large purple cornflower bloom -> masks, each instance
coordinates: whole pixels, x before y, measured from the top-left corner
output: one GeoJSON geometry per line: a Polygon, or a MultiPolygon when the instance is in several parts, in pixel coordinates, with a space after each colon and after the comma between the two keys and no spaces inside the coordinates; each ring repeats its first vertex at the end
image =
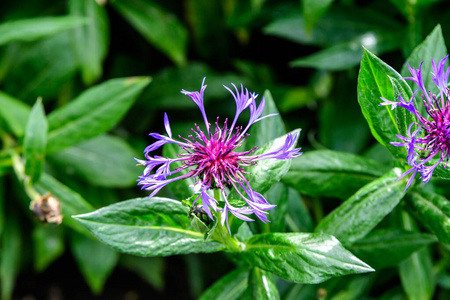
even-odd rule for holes
{"type": "Polygon", "coordinates": [[[256,148],[241,152],[236,151],[248,135],[247,131],[251,125],[272,115],[261,116],[265,106],[264,96],[258,106],[255,102],[258,95],[249,92],[241,86],[241,91],[233,84],[234,90],[224,86],[232,95],[236,103],[236,113],[230,127],[228,127],[226,118],[221,129],[218,123],[219,117],[215,123],[214,133],[205,112],[203,101],[203,95],[206,87],[204,78],[200,91],[190,92],[184,90],[180,91],[191,98],[198,106],[202,114],[206,128],[205,133],[195,123],[194,135],[187,138],[179,137],[181,141],[173,138],[167,114],[164,115],[164,123],[167,135],[155,133],[149,135],[158,140],[147,147],[144,152],[146,160],[135,160],[145,167],[143,174],[138,181],[138,185],[142,185],[142,189],[152,191],[150,197],[156,195],[163,187],[172,182],[192,177],[196,180],[199,195],[195,201],[201,199],[202,205],[209,218],[214,219],[211,210],[221,211],[222,226],[227,222],[228,230],[228,212],[245,221],[254,221],[247,216],[254,213],[262,222],[268,222],[267,211],[275,207],[269,203],[260,193],[254,191],[245,177],[245,168],[257,164],[258,161],[268,159],[291,159],[301,155],[300,148],[294,148],[297,138],[297,134],[288,134],[283,146],[274,151],[258,155],[250,155],[256,148]],[[175,158],[165,158],[157,155],[151,157],[149,153],[168,143],[174,143],[183,149],[184,153],[179,155],[175,158]],[[227,198],[228,190],[234,188],[247,205],[238,207],[231,205],[227,198]],[[239,116],[247,107],[250,112],[250,118],[248,123],[245,127],[235,126],[239,116]],[[214,198],[211,194],[212,189],[220,190],[221,199],[214,198]],[[181,162],[182,166],[171,170],[170,165],[175,162],[181,162]],[[183,171],[181,175],[174,175],[183,171]]]}
{"type": "Polygon", "coordinates": [[[399,102],[390,101],[381,97],[384,102],[379,105],[391,105],[391,109],[401,106],[415,115],[416,121],[409,125],[407,137],[396,135],[403,142],[390,142],[393,146],[406,147],[408,151],[407,161],[411,168],[401,175],[399,179],[409,174],[412,174],[406,186],[405,190],[409,187],[417,173],[420,173],[423,182],[429,181],[435,169],[440,163],[444,162],[444,169],[448,165],[450,145],[450,98],[448,84],[448,80],[450,72],[450,67],[444,68],[449,55],[441,59],[437,65],[432,58],[432,79],[439,90],[439,94],[435,95],[431,92],[426,90],[421,73],[422,62],[419,69],[415,69],[408,65],[412,77],[403,78],[413,81],[418,87],[408,102],[399,94],[399,102]],[[414,105],[414,99],[416,94],[419,90],[423,93],[422,98],[428,116],[425,117],[420,114],[414,105]],[[438,160],[434,163],[430,163],[433,158],[438,160]],[[417,128],[413,131],[413,127],[417,128]]]}

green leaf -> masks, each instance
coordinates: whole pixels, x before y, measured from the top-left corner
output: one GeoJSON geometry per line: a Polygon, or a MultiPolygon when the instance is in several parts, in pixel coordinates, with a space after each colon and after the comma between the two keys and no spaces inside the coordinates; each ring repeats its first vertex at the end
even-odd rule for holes
{"type": "Polygon", "coordinates": [[[328,150],[318,150],[307,152],[292,161],[292,165],[287,174],[283,178],[281,181],[294,188],[301,193],[312,196],[317,196],[336,197],[344,199],[350,196],[361,187],[384,174],[385,168],[376,162],[362,157],[347,153],[328,150]]]}
{"type": "Polygon", "coordinates": [[[248,285],[248,280],[249,272],[247,268],[241,268],[233,271],[229,273],[217,281],[202,294],[199,300],[234,300],[241,299],[242,295],[246,289],[248,285]]]}
{"type": "Polygon", "coordinates": [[[310,32],[316,23],[326,12],[333,2],[335,0],[303,0],[302,3],[303,14],[305,18],[305,26],[308,32],[310,32]]]}
{"type": "Polygon", "coordinates": [[[100,294],[107,279],[115,267],[118,261],[119,253],[108,247],[88,237],[74,233],[71,240],[71,249],[75,259],[84,277],[94,294],[100,294]]]}
{"type": "Polygon", "coordinates": [[[38,182],[44,169],[44,165],[47,139],[47,134],[48,126],[43,105],[41,99],[38,99],[31,111],[26,127],[23,145],[24,149],[23,154],[25,161],[25,174],[30,177],[30,183],[34,184],[38,182]]]}
{"type": "Polygon", "coordinates": [[[10,213],[6,215],[4,232],[1,237],[1,250],[0,262],[1,294],[1,299],[6,300],[11,299],[12,294],[16,277],[18,275],[23,244],[22,245],[20,226],[16,215],[10,213]]]}
{"type": "Polygon", "coordinates": [[[251,236],[246,242],[245,250],[240,253],[243,259],[252,265],[273,273],[280,277],[291,281],[305,283],[318,283],[333,277],[357,273],[362,273],[374,271],[371,267],[361,261],[344,248],[337,239],[330,235],[325,234],[303,233],[269,233],[251,236]]]}
{"type": "MultiPolygon", "coordinates": [[[[251,167],[246,171],[250,173],[246,177],[252,189],[260,193],[266,192],[274,183],[279,181],[288,171],[291,164],[291,160],[268,159],[260,161],[254,166],[251,167]]],[[[255,151],[253,155],[257,155],[270,152],[277,150],[284,145],[287,135],[284,135],[271,141],[255,151]]],[[[295,148],[299,137],[301,129],[296,129],[288,134],[297,134],[297,139],[294,143],[291,149],[295,148]]]]}
{"type": "Polygon", "coordinates": [[[186,29],[176,16],[164,10],[158,6],[153,1],[135,0],[115,0],[111,3],[125,19],[153,45],[164,53],[180,67],[186,64],[187,39],[188,35],[186,29]]]}
{"type": "Polygon", "coordinates": [[[414,216],[432,232],[436,235],[440,242],[450,245],[450,202],[443,196],[420,189],[421,190],[415,191],[410,193],[410,197],[406,197],[406,201],[410,210],[412,215],[414,216]]]}
{"type": "Polygon", "coordinates": [[[48,115],[49,131],[47,153],[54,153],[106,132],[116,125],[128,110],[142,91],[149,83],[151,79],[144,77],[137,77],[133,78],[127,78],[113,79],[89,89],[83,93],[67,105],[55,110],[48,115]]]}
{"type": "Polygon", "coordinates": [[[71,147],[50,156],[49,160],[57,164],[62,168],[65,168],[84,179],[87,182],[93,185],[116,188],[117,187],[127,187],[136,185],[136,181],[139,174],[139,170],[132,158],[137,156],[136,152],[127,144],[125,140],[109,135],[103,135],[71,147]]]}
{"type": "Polygon", "coordinates": [[[58,226],[46,226],[41,224],[37,224],[34,228],[32,232],[33,243],[34,249],[34,267],[37,272],[41,272],[47,268],[50,264],[64,253],[64,239],[63,234],[62,227],[58,226]]]}
{"type": "Polygon", "coordinates": [[[426,249],[425,249],[413,254],[405,261],[400,264],[399,272],[402,285],[409,299],[414,300],[432,299],[434,291],[434,279],[431,259],[429,251],[426,249]]]}
{"type": "Polygon", "coordinates": [[[3,89],[8,93],[24,101],[30,102],[34,102],[36,98],[41,97],[45,99],[57,97],[74,77],[78,68],[78,63],[73,50],[70,45],[72,38],[71,32],[65,31],[56,35],[28,44],[13,44],[8,46],[5,50],[7,54],[5,59],[8,66],[0,70],[0,78],[6,78],[2,83],[3,89]]]}
{"type": "Polygon", "coordinates": [[[248,287],[245,293],[245,297],[242,299],[253,299],[272,300],[281,299],[279,294],[272,274],[256,267],[250,271],[248,282],[248,287]]]}
{"type": "MultiPolygon", "coordinates": [[[[414,115],[407,110],[401,107],[394,109],[395,119],[400,135],[404,136],[408,136],[408,131],[409,125],[415,121],[414,115]]],[[[413,95],[410,95],[410,90],[405,90],[404,80],[400,81],[394,78],[390,77],[389,78],[391,81],[393,87],[394,95],[394,99],[398,99],[400,93],[404,97],[410,98],[413,95]]],[[[397,137],[396,141],[400,141],[397,137]]]]}
{"type": "Polygon", "coordinates": [[[5,194],[5,186],[4,181],[5,181],[3,176],[0,176],[0,237],[2,236],[5,226],[5,221],[6,217],[5,210],[6,201],[5,194]]]}
{"type": "Polygon", "coordinates": [[[74,28],[80,26],[86,22],[84,18],[68,16],[64,16],[60,17],[43,17],[31,19],[10,21],[0,25],[0,46],[11,42],[22,41],[32,41],[53,35],[62,31],[74,28]]]}
{"type": "Polygon", "coordinates": [[[409,257],[413,253],[419,250],[425,246],[436,241],[436,239],[433,235],[395,229],[381,229],[373,231],[363,238],[354,243],[349,249],[357,256],[378,270],[382,268],[391,267],[395,266],[409,257]]]}
{"type": "Polygon", "coordinates": [[[164,259],[160,257],[140,257],[129,255],[121,255],[119,263],[124,267],[134,272],[151,285],[155,289],[158,291],[162,291],[164,287],[164,259]]]}
{"type": "Polygon", "coordinates": [[[22,137],[25,133],[26,123],[29,117],[31,109],[28,105],[0,91],[0,107],[2,108],[0,111],[0,118],[4,120],[7,124],[10,130],[18,137],[22,137]]]}
{"type": "Polygon", "coordinates": [[[288,191],[288,214],[286,217],[286,224],[292,231],[301,232],[309,232],[313,231],[313,222],[307,207],[304,202],[300,195],[295,189],[289,188],[288,191]]]}
{"type": "Polygon", "coordinates": [[[169,199],[155,197],[150,199],[146,198],[137,198],[108,206],[88,214],[74,216],[79,222],[95,235],[98,239],[121,252],[142,256],[165,256],[179,254],[216,252],[224,248],[222,244],[204,241],[204,234],[194,231],[190,226],[190,220],[188,216],[188,209],[179,202],[169,199]]]}
{"type": "MultiPolygon", "coordinates": [[[[435,283],[435,273],[433,269],[431,258],[431,252],[426,248],[413,254],[406,260],[399,265],[399,274],[403,288],[409,299],[416,300],[431,299],[434,293],[435,283]]],[[[409,215],[403,211],[401,217],[401,224],[404,229],[417,231],[417,226],[409,215]]]]}
{"type": "Polygon", "coordinates": [[[359,190],[352,196],[324,218],[316,227],[315,232],[327,233],[336,237],[346,245],[350,245],[367,234],[397,205],[404,195],[404,185],[403,181],[397,181],[398,176],[401,174],[401,169],[395,168],[383,176],[366,185],[359,190]]]}
{"type": "Polygon", "coordinates": [[[368,123],[374,137],[392,153],[397,158],[406,158],[407,154],[405,147],[397,147],[390,144],[390,142],[399,140],[396,135],[402,133],[397,125],[396,114],[399,109],[391,110],[391,106],[379,106],[382,101],[379,97],[394,101],[394,96],[392,84],[390,77],[396,79],[406,93],[401,95],[406,99],[409,99],[413,93],[408,85],[397,72],[365,48],[358,79],[358,101],[361,107],[362,112],[368,123]]]}
{"type": "Polygon", "coordinates": [[[49,175],[43,172],[40,182],[36,186],[37,190],[44,194],[50,192],[60,203],[63,217],[63,223],[82,233],[86,233],[85,229],[77,222],[71,218],[72,215],[84,213],[89,212],[95,210],[92,206],[77,193],[72,190],[49,175]]]}
{"type": "MultiPolygon", "coordinates": [[[[411,75],[408,68],[408,64],[414,68],[419,68],[422,62],[424,62],[421,69],[421,72],[424,84],[426,88],[436,94],[438,90],[437,86],[432,82],[432,66],[431,59],[433,58],[436,63],[447,55],[447,50],[442,32],[441,26],[438,24],[422,43],[416,47],[406,61],[402,68],[401,73],[402,77],[410,77],[411,75]]],[[[422,101],[421,97],[417,97],[416,102],[418,105],[415,107],[423,107],[422,101]]],[[[417,88],[416,84],[408,80],[408,82],[413,89],[417,88]]],[[[422,112],[426,113],[424,108],[422,112]]]]}
{"type": "Polygon", "coordinates": [[[105,8],[100,5],[95,1],[85,0],[69,0],[69,11],[70,15],[77,16],[85,18],[87,22],[84,26],[77,27],[74,31],[75,41],[73,45],[79,61],[82,73],[82,78],[85,84],[91,84],[100,78],[102,74],[102,63],[107,54],[109,42],[109,23],[105,8]]]}
{"type": "Polygon", "coordinates": [[[269,225],[270,229],[270,232],[285,232],[286,215],[288,210],[288,199],[289,191],[287,186],[280,182],[272,185],[268,191],[264,195],[268,202],[274,205],[276,205],[276,209],[272,210],[270,213],[269,218],[271,221],[269,225]]]}
{"type": "Polygon", "coordinates": [[[249,137],[245,140],[245,144],[250,146],[246,148],[252,148],[256,146],[260,146],[264,145],[281,136],[286,134],[285,126],[274,101],[272,95],[267,89],[264,94],[265,102],[265,107],[262,116],[273,114],[278,114],[263,120],[252,126],[249,132],[249,137]]]}

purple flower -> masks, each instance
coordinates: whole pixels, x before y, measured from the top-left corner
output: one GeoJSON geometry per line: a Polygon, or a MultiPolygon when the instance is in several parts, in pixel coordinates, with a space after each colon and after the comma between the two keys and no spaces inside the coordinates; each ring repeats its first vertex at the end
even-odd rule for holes
{"type": "Polygon", "coordinates": [[[240,91],[233,83],[234,92],[231,88],[225,87],[232,95],[236,103],[236,114],[229,129],[226,118],[222,127],[220,127],[217,119],[215,129],[213,133],[207,118],[204,107],[203,95],[206,87],[204,78],[200,91],[190,92],[184,90],[180,91],[191,98],[198,106],[205,122],[206,132],[203,132],[197,124],[192,130],[194,134],[180,140],[173,139],[168,117],[164,115],[164,123],[167,135],[156,133],[149,134],[157,140],[145,149],[145,160],[135,159],[139,164],[145,166],[143,175],[139,177],[138,184],[145,190],[152,191],[150,197],[154,196],[166,185],[177,180],[181,180],[191,177],[195,179],[198,186],[199,194],[194,203],[201,201],[204,209],[209,218],[214,219],[212,211],[221,213],[222,227],[226,221],[229,230],[228,212],[245,221],[253,221],[248,215],[253,214],[263,222],[268,222],[267,211],[274,208],[262,195],[253,190],[245,177],[247,167],[257,164],[259,160],[274,159],[292,159],[301,155],[300,148],[295,148],[297,134],[288,134],[284,144],[278,149],[274,151],[257,155],[251,155],[256,148],[242,152],[235,151],[248,136],[247,132],[251,125],[271,115],[261,116],[265,106],[264,96],[258,106],[256,102],[257,94],[251,93],[241,85],[240,91]],[[185,151],[175,158],[166,158],[156,155],[152,157],[149,153],[168,143],[176,144],[185,151]],[[232,205],[227,198],[230,189],[235,189],[246,205],[232,205]],[[248,107],[250,114],[248,124],[244,126],[235,126],[239,116],[248,107]],[[171,169],[172,162],[182,162],[181,166],[171,169]],[[220,200],[212,196],[213,190],[219,191],[220,200]]]}
{"type": "Polygon", "coordinates": [[[412,96],[409,102],[405,101],[401,95],[399,95],[399,102],[392,101],[382,98],[383,102],[379,105],[391,105],[391,110],[399,106],[405,108],[416,116],[416,121],[409,125],[407,137],[396,135],[402,142],[391,142],[392,145],[400,147],[406,147],[408,151],[407,161],[412,168],[401,175],[399,179],[407,175],[412,173],[405,190],[409,187],[417,173],[421,175],[420,179],[424,182],[428,182],[431,178],[434,170],[440,163],[444,162],[444,169],[448,165],[450,145],[450,97],[448,85],[448,80],[450,72],[450,67],[445,68],[445,64],[449,55],[441,59],[437,65],[432,59],[433,72],[431,72],[433,81],[439,89],[439,94],[435,95],[426,89],[423,81],[421,69],[423,62],[417,70],[408,65],[412,77],[403,78],[413,81],[418,87],[412,96]],[[419,89],[422,93],[422,99],[428,116],[422,116],[414,105],[414,98],[419,89]],[[437,163],[431,164],[433,158],[437,159],[437,163]],[[414,125],[417,128],[411,132],[414,125]]]}

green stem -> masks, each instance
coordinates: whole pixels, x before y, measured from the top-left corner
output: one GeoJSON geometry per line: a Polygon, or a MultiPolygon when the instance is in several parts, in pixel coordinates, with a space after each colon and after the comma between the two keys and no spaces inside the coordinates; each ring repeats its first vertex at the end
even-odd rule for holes
{"type": "MultiPolygon", "coordinates": [[[[222,243],[228,247],[228,249],[234,252],[240,252],[243,248],[237,240],[232,237],[231,236],[226,225],[222,226],[221,223],[221,214],[220,212],[216,214],[216,217],[217,221],[212,237],[213,239],[218,241],[222,243]]],[[[214,189],[214,198],[219,202],[221,199],[221,193],[220,189],[214,189]]]]}

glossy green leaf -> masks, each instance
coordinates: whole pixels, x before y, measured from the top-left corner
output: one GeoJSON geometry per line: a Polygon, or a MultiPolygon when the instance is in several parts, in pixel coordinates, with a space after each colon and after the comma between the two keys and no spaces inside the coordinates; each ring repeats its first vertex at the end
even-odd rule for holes
{"type": "Polygon", "coordinates": [[[273,274],[270,273],[259,268],[255,267],[250,272],[248,280],[248,287],[242,299],[253,299],[270,300],[274,300],[281,299],[274,281],[273,274]]]}
{"type": "Polygon", "coordinates": [[[285,279],[296,282],[309,283],[319,283],[332,277],[350,274],[372,272],[372,268],[357,258],[344,248],[337,239],[330,235],[325,234],[303,233],[269,233],[265,234],[254,235],[246,241],[245,249],[241,254],[242,258],[252,265],[273,273],[278,276],[285,279]]]}
{"type": "Polygon", "coordinates": [[[20,262],[23,244],[21,234],[19,220],[15,214],[7,214],[4,231],[1,237],[1,247],[0,266],[1,290],[0,295],[2,300],[7,300],[11,299],[15,281],[19,271],[21,262],[20,262]]]}
{"type": "Polygon", "coordinates": [[[91,84],[100,78],[102,74],[102,65],[107,53],[109,42],[109,23],[105,8],[100,5],[95,1],[85,0],[71,0],[69,3],[69,15],[82,17],[86,20],[86,24],[83,26],[77,27],[74,31],[75,42],[73,43],[80,65],[82,73],[82,77],[85,84],[91,84]]]}
{"type": "Polygon", "coordinates": [[[71,218],[72,215],[85,213],[95,210],[92,206],[77,193],[58,181],[56,179],[45,173],[43,173],[40,181],[35,187],[43,194],[50,193],[60,202],[63,219],[63,223],[82,233],[86,233],[85,229],[77,222],[71,218]]]}
{"type": "Polygon", "coordinates": [[[149,41],[153,45],[164,53],[178,65],[182,66],[186,64],[187,39],[187,30],[179,20],[172,14],[164,10],[153,1],[135,0],[113,0],[112,4],[127,21],[149,41]]]}
{"type": "Polygon", "coordinates": [[[306,30],[310,32],[315,24],[326,12],[334,0],[303,0],[302,3],[303,14],[305,18],[305,24],[306,30]]]}
{"type": "MultiPolygon", "coordinates": [[[[398,130],[401,136],[408,136],[408,131],[409,125],[415,121],[414,115],[407,110],[401,107],[397,108],[399,109],[394,109],[395,120],[398,127],[398,130]]],[[[390,77],[391,82],[393,87],[394,95],[394,99],[398,100],[399,95],[402,95],[402,97],[411,97],[410,90],[405,90],[404,82],[394,78],[390,77]]],[[[401,141],[398,138],[394,141],[401,141]]]]}
{"type": "Polygon", "coordinates": [[[366,185],[359,190],[352,196],[324,218],[316,227],[315,232],[326,233],[334,236],[340,240],[345,245],[350,245],[367,234],[397,205],[404,195],[404,185],[403,181],[397,181],[398,176],[402,173],[400,169],[396,168],[383,176],[366,185]]]}
{"type": "Polygon", "coordinates": [[[107,279],[115,267],[118,261],[119,253],[95,240],[79,234],[73,233],[71,240],[71,249],[75,259],[84,277],[94,294],[100,294],[107,279]]]}
{"type": "Polygon", "coordinates": [[[10,96],[0,91],[0,107],[2,108],[0,111],[0,118],[4,120],[7,124],[9,128],[17,137],[21,137],[24,135],[27,121],[31,110],[29,106],[21,101],[10,96]]]}
{"type": "Polygon", "coordinates": [[[264,145],[281,136],[286,134],[285,126],[277,108],[271,93],[267,89],[264,93],[265,103],[265,108],[261,116],[272,114],[277,114],[277,115],[267,118],[255,124],[250,128],[249,133],[250,134],[245,141],[245,145],[248,145],[247,149],[248,148],[258,147],[264,145]]]}
{"type": "Polygon", "coordinates": [[[47,134],[48,126],[43,105],[41,99],[38,99],[31,111],[26,127],[23,145],[24,149],[23,154],[25,161],[25,174],[29,176],[31,185],[38,182],[44,169],[44,165],[47,139],[47,134]]]}
{"type": "Polygon", "coordinates": [[[108,187],[127,187],[135,185],[140,171],[132,157],[137,157],[136,153],[124,140],[114,136],[108,135],[103,135],[63,150],[50,156],[49,160],[84,179],[87,182],[93,185],[108,187]]]}
{"type": "Polygon", "coordinates": [[[307,151],[298,158],[294,159],[288,173],[283,177],[282,181],[303,194],[314,196],[336,197],[344,199],[350,196],[360,188],[384,174],[385,168],[375,161],[348,153],[326,150],[307,151]]]}
{"type": "Polygon", "coordinates": [[[240,268],[233,271],[229,273],[217,281],[202,294],[199,300],[234,300],[241,299],[242,295],[245,291],[248,285],[248,281],[249,273],[248,269],[244,268],[240,268]]]}
{"type": "Polygon", "coordinates": [[[389,143],[397,140],[396,135],[401,133],[398,127],[395,114],[398,109],[392,110],[390,106],[379,106],[382,101],[379,97],[394,101],[394,96],[393,89],[390,77],[396,79],[406,93],[401,95],[408,100],[412,96],[412,91],[408,85],[397,72],[369,51],[366,49],[362,59],[358,80],[358,101],[364,116],[369,124],[373,136],[393,154],[397,158],[405,158],[407,154],[404,147],[395,147],[389,143]]]}
{"type": "MultiPolygon", "coordinates": [[[[272,184],[279,181],[288,171],[291,164],[291,160],[268,159],[259,161],[255,166],[249,167],[247,171],[249,173],[246,177],[252,188],[254,190],[260,193],[266,192],[272,184]]],[[[284,135],[275,139],[261,147],[254,152],[254,155],[257,155],[270,152],[277,150],[284,145],[287,135],[284,135]]],[[[301,129],[297,129],[289,133],[297,135],[297,139],[293,145],[293,148],[297,147],[297,143],[301,129]]],[[[264,123],[264,120],[260,121],[264,123]]]]}
{"type": "Polygon", "coordinates": [[[164,287],[164,259],[160,257],[140,257],[129,255],[121,255],[119,263],[124,267],[134,272],[151,285],[155,290],[161,291],[164,287]]]}
{"type": "Polygon", "coordinates": [[[48,36],[53,35],[62,31],[78,27],[84,24],[85,20],[84,18],[68,16],[64,16],[60,17],[43,17],[31,19],[10,21],[0,25],[0,46],[11,42],[22,41],[33,41],[48,36]]]}
{"type": "Polygon", "coordinates": [[[63,254],[64,250],[64,240],[62,227],[53,225],[46,226],[41,224],[37,224],[34,228],[32,234],[33,243],[34,249],[34,267],[37,272],[41,272],[47,268],[51,263],[63,254]]]}
{"type": "Polygon", "coordinates": [[[216,252],[223,249],[223,245],[213,242],[204,242],[204,235],[193,230],[190,226],[190,220],[188,216],[188,209],[179,202],[169,199],[155,197],[150,199],[146,198],[139,198],[125,201],[105,207],[88,214],[74,216],[77,220],[103,242],[121,252],[142,256],[165,256],[179,254],[216,252]]]}
{"type": "Polygon", "coordinates": [[[48,115],[49,131],[47,152],[52,153],[60,151],[68,147],[79,143],[101,134],[109,130],[116,125],[125,114],[145,87],[149,84],[150,79],[145,77],[136,77],[134,78],[127,78],[113,79],[87,90],[67,105],[56,110],[48,115]]]}
{"type": "Polygon", "coordinates": [[[287,39],[302,44],[308,44],[325,46],[348,42],[369,32],[377,36],[382,36],[386,33],[402,32],[404,25],[385,14],[382,15],[373,10],[367,9],[358,9],[350,6],[346,6],[341,8],[332,9],[324,16],[319,20],[311,31],[307,30],[305,23],[306,16],[297,12],[297,10],[292,9],[287,13],[278,14],[276,19],[263,28],[264,33],[287,39]]]}
{"type": "Polygon", "coordinates": [[[419,250],[425,246],[436,241],[436,239],[433,235],[395,229],[397,230],[392,229],[381,229],[373,231],[363,238],[354,243],[349,249],[355,255],[369,264],[377,270],[383,268],[395,266],[409,257],[413,253],[419,250]]]}
{"type": "Polygon", "coordinates": [[[410,197],[406,197],[407,204],[410,209],[411,213],[415,217],[432,232],[433,232],[442,243],[450,245],[450,202],[443,196],[422,190],[418,190],[410,193],[410,197]]]}
{"type": "MultiPolygon", "coordinates": [[[[436,94],[438,90],[437,86],[432,82],[432,64],[431,59],[433,58],[436,63],[447,55],[447,50],[442,32],[441,26],[438,24],[422,43],[416,47],[406,61],[402,68],[401,73],[402,77],[410,77],[411,75],[408,68],[408,64],[412,67],[418,69],[422,62],[423,62],[421,70],[423,81],[427,90],[429,90],[436,94]]],[[[417,97],[416,102],[418,105],[415,107],[424,107],[420,97],[417,97]]],[[[406,82],[408,82],[413,89],[417,88],[416,84],[409,80],[406,82]]],[[[422,111],[426,113],[424,109],[422,111]]]]}
{"type": "Polygon", "coordinates": [[[268,225],[270,229],[270,232],[285,232],[286,215],[288,211],[288,202],[289,190],[287,186],[280,182],[279,182],[272,185],[268,191],[263,195],[270,204],[276,205],[276,209],[275,209],[270,212],[269,219],[271,221],[268,225]]]}

